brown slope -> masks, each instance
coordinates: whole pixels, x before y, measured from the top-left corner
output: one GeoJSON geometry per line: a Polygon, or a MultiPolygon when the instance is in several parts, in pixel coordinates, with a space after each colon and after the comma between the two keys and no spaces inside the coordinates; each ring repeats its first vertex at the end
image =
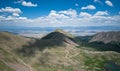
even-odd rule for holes
{"type": "Polygon", "coordinates": [[[18,49],[22,48],[23,45],[28,45],[29,43],[29,41],[30,43],[32,39],[27,38],[20,36],[7,32],[0,32],[0,62],[3,62],[4,64],[4,66],[3,65],[0,65],[0,70],[7,71],[9,71],[9,69],[5,67],[5,66],[9,66],[8,67],[13,69],[10,71],[14,70],[12,71],[32,71],[28,65],[27,67],[27,64],[22,61],[17,54],[15,50],[18,49]]]}
{"type": "Polygon", "coordinates": [[[110,32],[101,32],[97,34],[94,36],[93,37],[89,42],[101,42],[105,43],[116,42],[120,42],[120,31],[112,31],[110,32]]]}

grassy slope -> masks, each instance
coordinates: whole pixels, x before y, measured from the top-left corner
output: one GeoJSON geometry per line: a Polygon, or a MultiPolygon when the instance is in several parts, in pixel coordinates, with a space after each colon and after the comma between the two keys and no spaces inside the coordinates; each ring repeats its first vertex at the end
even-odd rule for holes
{"type": "Polygon", "coordinates": [[[24,65],[24,64],[21,60],[17,54],[16,56],[16,49],[18,49],[22,48],[23,45],[27,45],[29,43],[30,39],[19,36],[17,36],[13,34],[6,32],[0,32],[0,61],[1,63],[0,68],[1,66],[0,70],[5,71],[10,71],[8,70],[13,71],[11,70],[15,71],[11,68],[10,68],[8,63],[14,63],[24,65]]]}
{"type": "MultiPolygon", "coordinates": [[[[34,51],[33,55],[24,56],[25,53],[21,52],[18,52],[19,49],[22,49],[23,45],[28,45],[28,41],[29,42],[32,40],[25,38],[21,37],[6,33],[9,35],[6,40],[4,40],[6,37],[4,39],[2,38],[1,37],[2,41],[0,41],[1,45],[0,43],[0,55],[3,55],[0,58],[1,65],[0,66],[4,68],[6,65],[1,61],[9,62],[22,63],[19,59],[19,58],[25,62],[23,63],[25,63],[31,66],[38,71],[89,71],[104,71],[104,64],[108,61],[110,61],[118,63],[120,66],[120,54],[115,52],[107,52],[93,51],[89,51],[85,49],[83,49],[83,46],[79,46],[79,48],[74,47],[76,46],[68,45],[67,43],[67,46],[53,46],[48,48],[44,48],[43,50],[38,49],[41,47],[37,46],[32,46],[32,49],[29,49],[30,45],[28,48],[26,52],[33,51],[34,51]],[[7,39],[10,38],[9,40],[7,39]]],[[[9,69],[9,67],[8,66],[8,69],[11,70],[13,69],[9,69]]],[[[8,71],[7,68],[6,71],[8,71]]],[[[26,47],[28,46],[23,46],[26,47]]],[[[31,43],[33,43],[32,41],[31,43]]],[[[46,47],[48,47],[47,45],[46,47]]]]}
{"type": "Polygon", "coordinates": [[[82,41],[80,38],[77,38],[81,40],[78,40],[78,44],[81,46],[76,46],[79,48],[83,50],[84,51],[85,51],[84,55],[82,56],[86,59],[83,60],[85,65],[87,68],[85,69],[90,70],[101,71],[105,70],[105,65],[107,62],[111,62],[116,63],[120,66],[120,54],[119,56],[120,53],[116,53],[119,52],[120,52],[120,48],[119,43],[114,43],[116,42],[112,43],[106,44],[98,42],[94,43],[88,43],[88,40],[92,37],[87,36],[89,37],[82,37],[82,41]]]}
{"type": "Polygon", "coordinates": [[[59,71],[57,70],[64,71],[88,71],[86,70],[93,71],[104,71],[105,69],[104,67],[105,63],[109,61],[117,63],[120,65],[120,54],[116,52],[112,52],[106,51],[108,52],[93,51],[89,51],[84,49],[78,48],[74,48],[76,47],[69,45],[71,46],[51,48],[47,48],[41,51],[37,50],[36,49],[36,54],[35,52],[34,56],[30,57],[23,57],[23,60],[34,67],[38,71],[59,71]]]}
{"type": "Polygon", "coordinates": [[[14,70],[5,64],[4,62],[0,61],[0,70],[3,71],[16,71],[14,70]]]}

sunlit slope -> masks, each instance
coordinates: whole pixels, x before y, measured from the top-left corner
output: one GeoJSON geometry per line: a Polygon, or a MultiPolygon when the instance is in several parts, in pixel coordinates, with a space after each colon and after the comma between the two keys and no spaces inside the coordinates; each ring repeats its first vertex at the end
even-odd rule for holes
{"type": "Polygon", "coordinates": [[[15,35],[8,32],[0,32],[0,70],[5,71],[16,71],[18,68],[18,71],[22,70],[26,70],[26,71],[30,70],[28,66],[23,62],[23,59],[22,61],[16,53],[16,49],[18,49],[22,48],[23,45],[27,45],[28,43],[32,41],[32,40],[27,38],[15,35]]]}
{"type": "Polygon", "coordinates": [[[109,32],[101,32],[93,36],[93,38],[88,42],[101,42],[105,43],[116,42],[120,42],[120,31],[113,31],[109,32]]]}

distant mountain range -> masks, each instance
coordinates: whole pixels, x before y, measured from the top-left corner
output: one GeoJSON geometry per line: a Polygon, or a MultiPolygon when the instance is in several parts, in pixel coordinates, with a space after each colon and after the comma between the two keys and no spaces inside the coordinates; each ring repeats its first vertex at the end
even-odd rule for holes
{"type": "Polygon", "coordinates": [[[11,27],[7,26],[8,27],[1,27],[0,25],[0,31],[8,31],[12,33],[20,34],[25,35],[23,34],[28,35],[30,34],[31,37],[31,34],[47,34],[53,31],[58,28],[61,29],[62,29],[74,35],[75,36],[79,36],[79,35],[83,36],[96,34],[97,33],[101,31],[116,31],[120,30],[120,27],[118,26],[86,26],[88,27],[84,26],[80,26],[82,27],[78,26],[74,27],[70,26],[62,27],[21,27],[15,26],[11,27]]]}

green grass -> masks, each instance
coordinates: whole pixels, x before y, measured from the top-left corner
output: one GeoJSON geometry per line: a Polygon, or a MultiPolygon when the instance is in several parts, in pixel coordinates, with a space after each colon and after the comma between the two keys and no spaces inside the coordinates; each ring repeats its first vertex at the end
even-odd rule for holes
{"type": "Polygon", "coordinates": [[[87,69],[87,70],[91,70],[100,71],[104,71],[104,63],[107,61],[103,60],[100,60],[94,57],[93,58],[88,56],[85,56],[85,58],[84,62],[85,66],[89,67],[87,69]]]}
{"type": "MultiPolygon", "coordinates": [[[[83,60],[85,67],[86,70],[89,71],[87,70],[92,71],[105,71],[105,64],[108,62],[113,62],[118,63],[118,65],[115,65],[118,66],[119,65],[120,61],[120,57],[115,56],[117,55],[114,56],[114,53],[111,54],[111,52],[109,57],[108,55],[104,53],[104,55],[102,54],[90,54],[82,53],[83,60]]],[[[113,68],[115,69],[117,67],[113,68]]],[[[110,69],[113,67],[109,68],[110,69]]],[[[110,67],[109,65],[108,67],[110,67]]],[[[113,69],[112,71],[114,71],[113,69]]],[[[93,52],[94,52],[94,51],[93,50],[93,52]]]]}
{"type": "Polygon", "coordinates": [[[5,64],[4,62],[0,61],[0,71],[16,71],[14,70],[5,64]]]}
{"type": "Polygon", "coordinates": [[[81,40],[77,41],[77,42],[80,46],[77,47],[80,48],[81,48],[89,50],[100,51],[112,51],[119,52],[120,54],[120,43],[119,42],[117,43],[118,42],[113,42],[106,44],[105,44],[101,42],[97,42],[89,43],[85,41],[81,41],[83,40],[79,41],[81,40]]]}

